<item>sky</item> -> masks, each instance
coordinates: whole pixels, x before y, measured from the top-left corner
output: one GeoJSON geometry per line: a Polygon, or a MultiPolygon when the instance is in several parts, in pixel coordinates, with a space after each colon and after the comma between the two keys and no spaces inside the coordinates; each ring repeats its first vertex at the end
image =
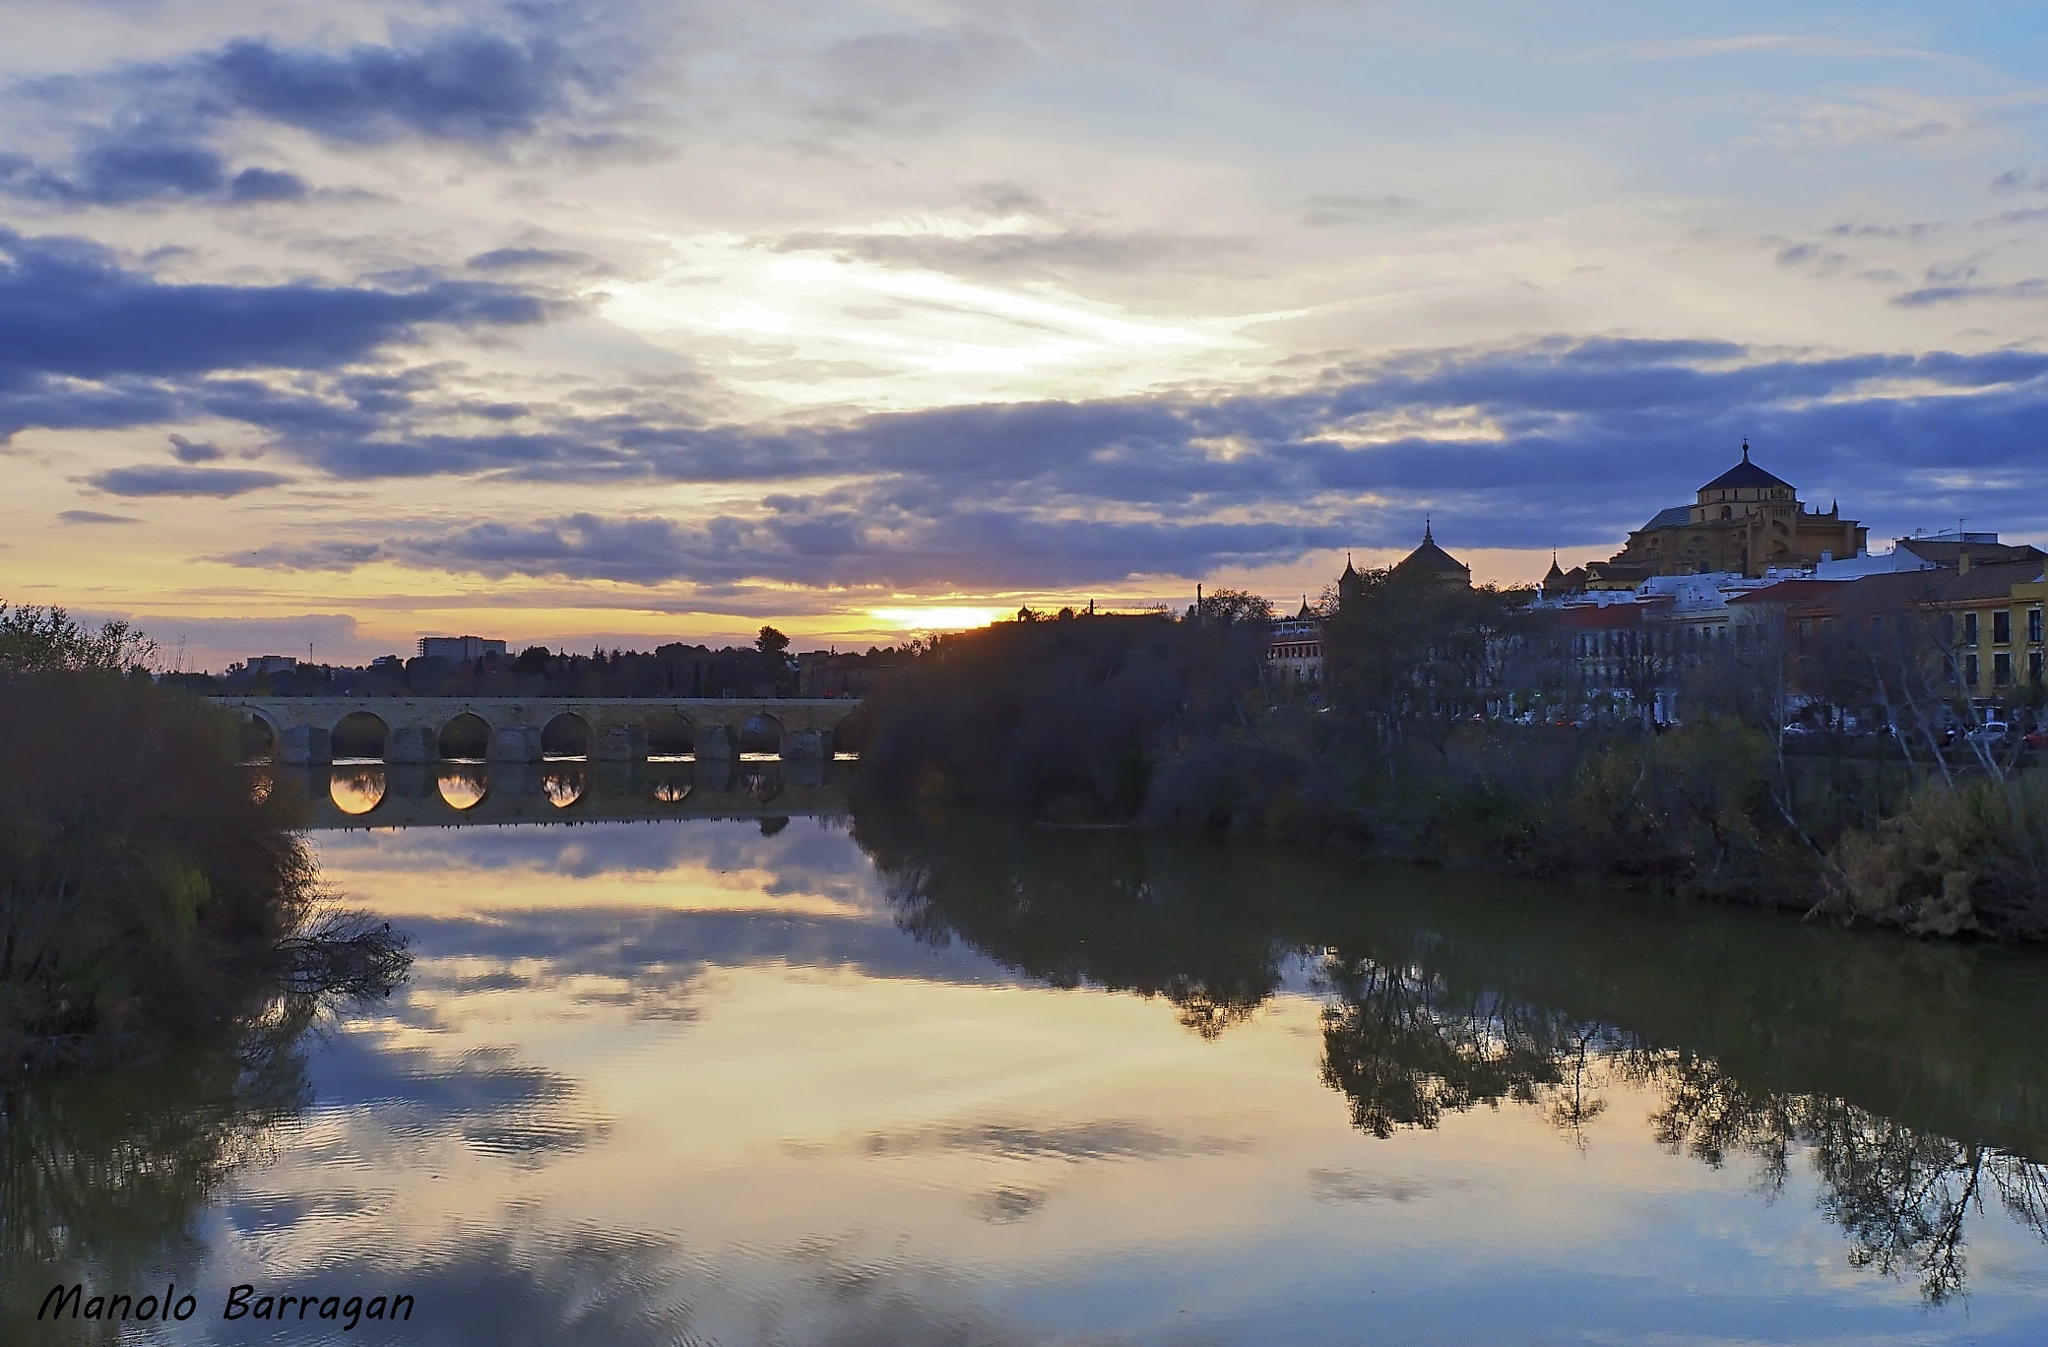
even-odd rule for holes
{"type": "Polygon", "coordinates": [[[190,669],[271,652],[350,662],[460,632],[574,648],[742,638],[771,622],[808,647],[860,647],[1032,605],[1186,603],[1197,582],[1313,598],[1345,563],[1394,560],[1432,529],[1483,581],[1533,580],[1551,559],[1597,559],[1752,447],[1757,461],[1886,538],[1958,525],[2048,543],[2048,16],[2037,4],[1431,0],[909,0],[879,4],[630,0],[286,4],[260,0],[6,0],[0,80],[0,599],[134,619],[190,669]]]}

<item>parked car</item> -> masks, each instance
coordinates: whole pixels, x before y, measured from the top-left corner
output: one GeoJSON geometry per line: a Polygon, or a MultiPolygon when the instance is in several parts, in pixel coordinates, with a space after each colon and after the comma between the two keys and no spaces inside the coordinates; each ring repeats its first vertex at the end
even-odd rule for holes
{"type": "Polygon", "coordinates": [[[1984,744],[2000,744],[2010,738],[2012,730],[2010,724],[2002,720],[1986,720],[1967,732],[1967,738],[1973,742],[1984,744]]]}
{"type": "Polygon", "coordinates": [[[2025,735],[2023,742],[2027,748],[2037,750],[2048,749],[2048,727],[2038,727],[2025,735]]]}

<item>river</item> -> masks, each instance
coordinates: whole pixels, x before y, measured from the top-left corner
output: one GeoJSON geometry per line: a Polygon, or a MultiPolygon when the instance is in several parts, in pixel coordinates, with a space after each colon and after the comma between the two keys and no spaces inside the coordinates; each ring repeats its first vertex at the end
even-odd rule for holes
{"type": "MultiPolygon", "coordinates": [[[[2040,951],[1925,944],[1728,911],[1267,849],[900,809],[776,814],[831,787],[746,763],[712,783],[682,765],[597,790],[573,764],[526,784],[542,812],[505,806],[492,826],[353,827],[315,833],[329,884],[413,936],[414,972],[396,995],[105,1078],[13,1086],[7,1098],[5,1239],[8,1341],[92,1341],[86,1322],[34,1323],[34,1300],[61,1279],[109,1293],[174,1286],[198,1307],[190,1320],[128,1330],[143,1341],[677,1344],[2037,1343],[2048,1338],[2048,959],[2040,951]],[[412,1296],[405,1323],[319,1323],[326,1297],[412,1296]],[[314,1296],[306,1320],[221,1316],[238,1285],[248,1297],[314,1296]]],[[[374,824],[391,782],[337,768],[330,822],[374,824]]],[[[460,811],[492,796],[473,770],[412,792],[460,811]]]]}

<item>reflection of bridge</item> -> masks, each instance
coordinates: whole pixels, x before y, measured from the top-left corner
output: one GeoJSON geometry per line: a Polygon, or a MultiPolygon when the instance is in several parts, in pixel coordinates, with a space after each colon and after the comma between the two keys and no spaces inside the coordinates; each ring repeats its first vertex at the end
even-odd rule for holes
{"type": "Polygon", "coordinates": [[[222,696],[211,700],[265,726],[272,740],[271,754],[280,764],[325,764],[337,756],[378,757],[391,764],[418,764],[450,759],[486,758],[494,762],[540,762],[547,751],[589,756],[592,760],[635,761],[655,753],[693,753],[701,760],[731,760],[750,748],[792,759],[829,760],[839,725],[861,705],[855,699],[753,699],[546,697],[278,697],[222,696]],[[376,752],[337,752],[336,731],[381,747],[376,752]]]}
{"type": "Polygon", "coordinates": [[[305,802],[314,829],[647,820],[670,818],[768,818],[843,812],[846,801],[832,764],[818,761],[720,761],[639,764],[621,761],[472,764],[415,764],[279,767],[273,770],[274,789],[305,802]]]}

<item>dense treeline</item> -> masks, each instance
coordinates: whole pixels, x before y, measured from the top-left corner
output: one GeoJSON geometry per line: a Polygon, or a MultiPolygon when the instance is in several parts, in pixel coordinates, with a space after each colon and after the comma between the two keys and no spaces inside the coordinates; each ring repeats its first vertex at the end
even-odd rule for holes
{"type": "Polygon", "coordinates": [[[1328,705],[1314,704],[1264,670],[1264,613],[1007,623],[944,641],[897,684],[870,700],[869,788],[1010,803],[1046,820],[1111,822],[1350,847],[1383,856],[1502,869],[1880,922],[1923,933],[2048,938],[2048,785],[1976,741],[1941,733],[1940,680],[1905,676],[1933,664],[1939,652],[1888,650],[1883,660],[1813,652],[1842,695],[1884,701],[1898,730],[1875,751],[1807,742],[1788,748],[1788,651],[1765,646],[1722,650],[1679,666],[1642,668],[1645,685],[1681,683],[1686,725],[1652,725],[1637,713],[1602,714],[1518,594],[1450,586],[1398,570],[1351,577],[1329,605],[1324,634],[1328,705]],[[1568,718],[1525,709],[1572,707],[1568,718]]]}
{"type": "Polygon", "coordinates": [[[88,632],[57,610],[0,607],[0,1075],[26,1067],[100,1062],[153,1050],[168,1041],[257,1014],[283,989],[387,989],[405,965],[401,938],[328,908],[292,808],[239,763],[234,718],[152,680],[141,663],[148,645],[119,625],[88,632]]]}
{"type": "Polygon", "coordinates": [[[713,647],[670,642],[650,651],[595,649],[585,654],[533,645],[517,652],[456,662],[433,655],[405,659],[390,654],[361,667],[303,663],[290,668],[259,668],[236,664],[220,675],[180,673],[169,680],[193,692],[293,696],[453,696],[476,697],[557,696],[602,697],[784,697],[858,694],[877,671],[887,671],[915,655],[916,649],[872,648],[865,652],[790,654],[790,638],[772,627],[764,627],[752,646],[713,647]]]}

